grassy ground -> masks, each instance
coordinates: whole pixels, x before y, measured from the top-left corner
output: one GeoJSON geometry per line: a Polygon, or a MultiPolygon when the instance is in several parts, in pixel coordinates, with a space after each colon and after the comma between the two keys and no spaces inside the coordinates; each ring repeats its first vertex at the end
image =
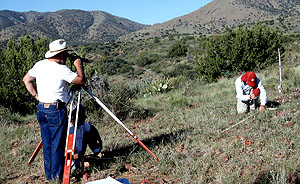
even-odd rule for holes
{"type": "MultiPolygon", "coordinates": [[[[142,148],[116,123],[108,117],[102,123],[94,117],[89,117],[88,121],[97,127],[102,138],[104,146],[101,159],[93,160],[90,170],[89,182],[109,176],[116,178],[128,178],[130,183],[137,184],[144,180],[156,183],[285,183],[299,182],[300,170],[300,135],[300,110],[299,106],[300,92],[300,71],[298,50],[294,49],[286,55],[289,64],[283,63],[283,93],[279,94],[276,88],[279,84],[277,66],[271,67],[266,70],[256,73],[266,88],[269,102],[273,105],[262,112],[239,115],[236,112],[236,104],[234,84],[235,78],[227,79],[221,79],[215,83],[207,84],[197,80],[184,80],[179,87],[167,93],[161,93],[138,98],[134,103],[146,109],[156,110],[153,116],[139,121],[133,120],[127,120],[123,121],[126,125],[161,161],[156,161],[142,148]],[[235,127],[234,125],[243,121],[235,127]]],[[[46,183],[43,167],[42,150],[30,166],[25,165],[40,139],[39,125],[36,120],[35,115],[24,117],[13,115],[0,107],[0,183],[46,183]]]]}
{"type": "MultiPolygon", "coordinates": [[[[166,93],[138,99],[136,103],[146,108],[153,109],[157,111],[153,117],[138,122],[132,121],[124,122],[153,152],[160,159],[160,163],[156,161],[133,140],[120,126],[113,122],[104,125],[98,122],[97,126],[104,143],[103,160],[97,161],[92,167],[90,181],[111,176],[115,178],[128,178],[131,183],[140,183],[143,179],[156,183],[286,183],[290,180],[295,179],[300,167],[299,137],[300,127],[299,91],[295,90],[297,83],[299,89],[299,66],[294,74],[298,76],[288,75],[283,86],[286,87],[283,94],[279,94],[276,89],[275,74],[267,72],[257,73],[263,82],[270,81],[266,85],[269,102],[281,104],[275,108],[269,108],[265,111],[257,114],[252,113],[241,115],[236,114],[235,103],[234,79],[223,79],[216,83],[204,84],[198,81],[189,81],[179,89],[166,93]],[[224,132],[223,130],[252,115],[254,115],[242,123],[224,132]]],[[[8,112],[2,111],[0,140],[1,148],[1,183],[45,183],[43,167],[42,151],[37,157],[33,164],[27,167],[26,163],[38,142],[40,137],[39,126],[34,116],[24,118],[16,115],[7,116],[8,112]]]]}

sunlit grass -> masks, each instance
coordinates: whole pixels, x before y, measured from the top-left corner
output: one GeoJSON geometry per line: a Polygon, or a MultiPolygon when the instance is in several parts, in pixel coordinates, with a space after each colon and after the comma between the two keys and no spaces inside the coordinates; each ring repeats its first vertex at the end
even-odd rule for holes
{"type": "MultiPolygon", "coordinates": [[[[299,172],[300,154],[299,148],[300,138],[300,125],[299,92],[292,92],[299,87],[299,66],[290,70],[295,72],[286,74],[283,85],[285,90],[283,94],[278,94],[277,87],[278,83],[276,69],[272,72],[262,71],[257,74],[266,85],[269,101],[278,101],[281,105],[257,114],[237,126],[229,128],[233,125],[245,119],[254,113],[240,115],[236,114],[236,104],[234,84],[235,78],[227,79],[222,79],[216,83],[206,84],[200,81],[189,81],[182,87],[169,92],[137,98],[135,104],[147,109],[155,109],[154,115],[145,119],[138,121],[128,119],[123,122],[141,141],[146,143],[149,149],[160,159],[160,163],[154,159],[130,137],[128,133],[109,117],[103,123],[92,118],[100,133],[104,144],[104,150],[115,156],[115,160],[102,167],[93,166],[90,180],[94,180],[104,178],[110,175],[116,178],[121,177],[126,177],[133,183],[138,183],[145,179],[154,183],[283,183],[287,183],[291,175],[299,172]],[[133,164],[134,170],[124,170],[124,164],[133,164]],[[226,132],[221,131],[229,127],[226,132]],[[122,153],[115,153],[122,150],[122,153]]],[[[40,139],[39,127],[34,115],[24,118],[1,111],[1,128],[0,135],[1,169],[0,182],[9,183],[44,183],[45,179],[43,168],[42,150],[35,161],[29,166],[25,165],[40,139]]]]}

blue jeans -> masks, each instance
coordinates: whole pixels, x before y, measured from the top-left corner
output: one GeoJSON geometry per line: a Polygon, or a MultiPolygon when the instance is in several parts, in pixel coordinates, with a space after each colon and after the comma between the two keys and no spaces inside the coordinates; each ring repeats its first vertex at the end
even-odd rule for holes
{"type": "Polygon", "coordinates": [[[43,145],[44,167],[47,179],[50,180],[54,180],[58,178],[62,181],[63,172],[64,168],[64,155],[67,127],[67,112],[66,107],[59,108],[55,105],[44,106],[41,102],[40,104],[39,102],[37,110],[37,120],[39,121],[40,125],[42,140],[43,145]]]}
{"type": "MultiPolygon", "coordinates": [[[[102,141],[100,137],[99,133],[95,126],[88,124],[90,123],[84,122],[78,122],[76,134],[75,150],[75,154],[78,154],[79,159],[74,160],[75,164],[75,168],[80,168],[80,160],[83,156],[84,157],[86,150],[88,144],[94,155],[98,155],[99,154],[101,149],[102,149],[102,141]]],[[[74,134],[74,127],[73,125],[70,129],[70,134],[74,134]]]]}

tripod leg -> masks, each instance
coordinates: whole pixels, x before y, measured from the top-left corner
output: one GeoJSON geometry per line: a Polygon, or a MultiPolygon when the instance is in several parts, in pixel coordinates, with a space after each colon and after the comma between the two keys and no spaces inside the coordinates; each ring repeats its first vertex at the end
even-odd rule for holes
{"type": "Polygon", "coordinates": [[[73,140],[74,134],[69,134],[68,139],[68,143],[67,148],[65,152],[66,156],[65,157],[64,172],[63,177],[63,184],[68,184],[70,179],[70,175],[72,162],[72,158],[74,151],[72,148],[73,148],[73,140]]]}
{"type": "Polygon", "coordinates": [[[74,154],[75,150],[75,144],[77,128],[78,117],[79,111],[80,99],[81,95],[81,91],[80,90],[78,94],[77,107],[76,116],[74,128],[74,131],[71,135],[70,132],[71,124],[71,119],[73,99],[71,100],[69,116],[68,123],[67,137],[66,141],[65,158],[64,168],[63,179],[63,184],[69,184],[70,180],[71,169],[72,163],[72,158],[74,154]]]}
{"type": "Polygon", "coordinates": [[[38,153],[42,147],[43,146],[42,143],[42,139],[41,139],[33,153],[27,163],[27,165],[30,165],[34,160],[38,153]]]}
{"type": "Polygon", "coordinates": [[[89,93],[92,98],[96,100],[96,101],[110,116],[120,125],[137,141],[151,156],[159,162],[159,160],[145,145],[130,131],[116,116],[101,102],[89,89],[85,86],[83,87],[86,92],[89,93]]]}

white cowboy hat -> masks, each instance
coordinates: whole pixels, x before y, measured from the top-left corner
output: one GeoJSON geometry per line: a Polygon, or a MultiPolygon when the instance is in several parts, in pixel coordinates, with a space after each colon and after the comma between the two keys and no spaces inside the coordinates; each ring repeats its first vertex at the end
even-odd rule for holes
{"type": "Polygon", "coordinates": [[[70,51],[72,50],[68,49],[66,41],[62,39],[59,39],[54,41],[49,44],[49,51],[46,52],[45,57],[46,58],[50,58],[60,53],[61,52],[66,51],[70,51]]]}

